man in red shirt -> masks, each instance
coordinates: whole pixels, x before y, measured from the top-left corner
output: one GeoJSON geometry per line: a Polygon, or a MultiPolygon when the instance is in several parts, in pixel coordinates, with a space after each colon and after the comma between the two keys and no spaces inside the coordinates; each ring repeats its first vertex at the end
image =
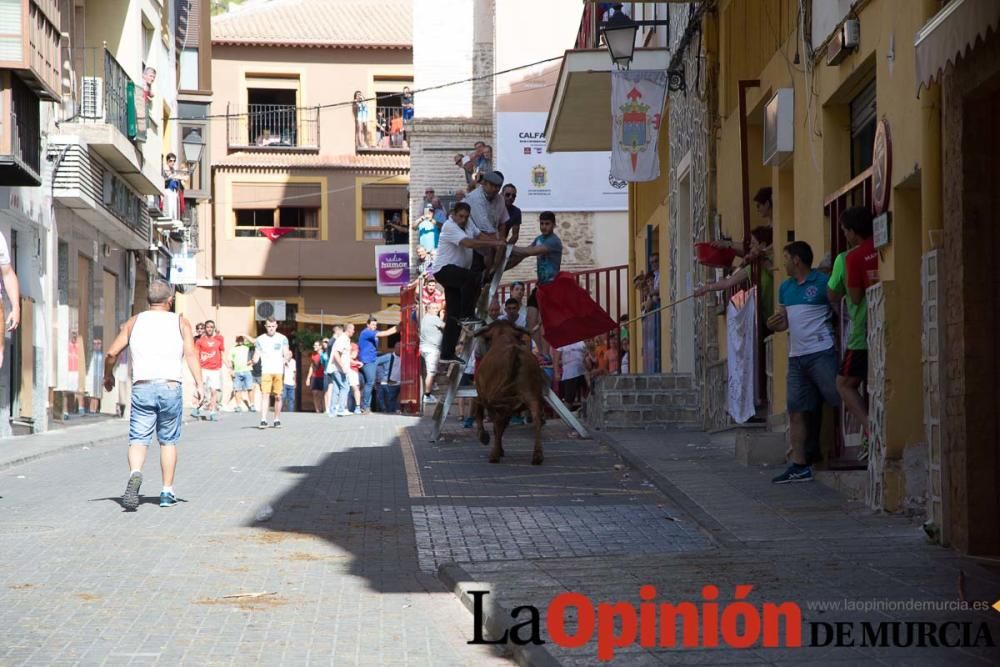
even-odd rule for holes
{"type": "Polygon", "coordinates": [[[202,416],[201,408],[207,403],[207,415],[210,420],[216,421],[218,417],[217,403],[221,398],[224,343],[223,337],[216,333],[214,321],[208,319],[205,323],[205,334],[197,339],[195,346],[198,352],[205,390],[206,400],[192,412],[192,416],[198,417],[202,416]]]}

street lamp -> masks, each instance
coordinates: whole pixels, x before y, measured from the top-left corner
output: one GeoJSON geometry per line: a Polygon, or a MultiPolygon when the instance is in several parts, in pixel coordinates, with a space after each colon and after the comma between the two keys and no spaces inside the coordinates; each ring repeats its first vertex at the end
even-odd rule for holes
{"type": "Polygon", "coordinates": [[[620,70],[627,70],[633,57],[636,35],[639,25],[622,11],[622,4],[618,3],[613,6],[615,12],[603,26],[604,37],[612,60],[620,70]]]}
{"type": "Polygon", "coordinates": [[[193,130],[184,136],[182,143],[185,159],[189,166],[199,162],[201,157],[202,151],[204,147],[204,140],[198,130],[193,130]]]}

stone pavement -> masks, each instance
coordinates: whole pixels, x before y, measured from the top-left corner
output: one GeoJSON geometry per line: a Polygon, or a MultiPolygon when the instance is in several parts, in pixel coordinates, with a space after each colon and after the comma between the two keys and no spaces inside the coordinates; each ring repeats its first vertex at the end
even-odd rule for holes
{"type": "Polygon", "coordinates": [[[87,423],[86,419],[80,419],[86,423],[78,424],[74,421],[44,433],[6,438],[0,440],[0,471],[5,469],[52,455],[75,449],[86,449],[108,443],[112,439],[123,439],[127,436],[128,424],[125,419],[111,418],[87,423]]]}
{"type": "MultiPolygon", "coordinates": [[[[501,611],[528,604],[543,608],[554,596],[567,591],[580,592],[594,601],[639,603],[639,586],[649,584],[656,586],[658,602],[702,601],[702,586],[718,585],[721,605],[733,600],[737,585],[750,584],[755,588],[746,599],[753,603],[792,601],[800,605],[804,622],[956,621],[987,622],[995,642],[1000,642],[1000,615],[993,611],[895,611],[899,603],[914,600],[952,604],[961,599],[991,604],[1000,597],[1000,563],[961,558],[952,551],[927,544],[918,520],[895,516],[874,515],[819,484],[770,485],[775,469],[746,469],[735,464],[732,441],[691,432],[617,431],[600,437],[623,457],[632,480],[650,480],[664,493],[669,513],[680,525],[695,527],[707,540],[702,548],[661,549],[653,554],[638,537],[594,555],[556,555],[492,561],[477,559],[459,563],[468,588],[488,588],[501,611]],[[817,604],[846,604],[870,601],[881,609],[864,612],[820,608],[817,604]]],[[[729,664],[752,665],[821,664],[902,665],[980,665],[1000,663],[1000,649],[852,647],[650,650],[634,647],[619,650],[611,664],[597,661],[594,642],[579,649],[562,649],[550,642],[543,648],[562,665],[628,664],[729,664]]],[[[516,457],[527,450],[528,442],[507,449],[516,457]]],[[[577,629],[575,615],[570,615],[566,628],[577,629]]],[[[862,631],[860,624],[854,631],[859,644],[862,631]]],[[[637,535],[634,525],[626,532],[637,535]]]]}
{"type": "Polygon", "coordinates": [[[224,415],[222,422],[187,424],[175,489],[183,502],[171,509],[158,508],[159,476],[155,449],[146,464],[143,503],[135,514],[123,512],[118,501],[127,475],[124,440],[69,451],[0,470],[0,664],[5,665],[435,665],[508,664],[488,647],[466,645],[473,632],[468,614],[432,573],[420,570],[398,428],[413,419],[376,416],[333,420],[310,414],[287,415],[284,430],[257,431],[255,415],[224,415]],[[275,515],[265,523],[254,522],[257,510],[268,503],[275,515]]]}
{"type": "MultiPolygon", "coordinates": [[[[770,486],[771,471],[748,470],[733,463],[732,444],[695,433],[614,432],[614,441],[578,440],[558,421],[545,426],[545,464],[530,466],[530,427],[511,428],[503,463],[491,465],[473,433],[451,420],[440,442],[429,443],[430,421],[378,415],[332,420],[309,414],[288,415],[285,430],[258,431],[252,415],[225,415],[220,423],[187,424],[176,488],[184,502],[168,511],[155,505],[159,487],[156,460],[146,462],[145,502],[136,513],[123,513],[118,501],[125,479],[124,443],[71,450],[0,471],[0,664],[267,665],[443,665],[506,664],[511,656],[525,664],[599,665],[593,641],[578,649],[562,649],[552,643],[527,649],[468,645],[474,620],[448,588],[490,588],[487,611],[494,620],[518,605],[544,606],[560,592],[577,591],[597,601],[637,601],[640,585],[654,584],[659,602],[700,601],[702,585],[717,584],[723,602],[732,600],[736,584],[753,584],[750,602],[791,600],[800,603],[805,620],[992,619],[996,613],[824,612],[806,607],[810,601],[835,602],[849,599],[934,600],[995,600],[1000,594],[996,564],[959,558],[950,551],[925,544],[916,520],[870,515],[819,484],[770,486]],[[254,516],[264,504],[273,508],[274,517],[260,524],[254,516]]],[[[619,650],[611,664],[989,664],[997,658],[983,649],[853,648],[653,650],[632,647],[619,650]]]]}

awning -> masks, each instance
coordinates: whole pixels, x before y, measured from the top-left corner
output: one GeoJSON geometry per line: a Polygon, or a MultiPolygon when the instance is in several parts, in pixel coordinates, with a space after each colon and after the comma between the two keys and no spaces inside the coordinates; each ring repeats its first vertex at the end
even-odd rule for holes
{"type": "Polygon", "coordinates": [[[409,206],[408,186],[404,185],[363,185],[362,190],[362,209],[394,210],[407,210],[409,206]]]}
{"type": "MultiPolygon", "coordinates": [[[[613,66],[607,49],[566,50],[561,67],[546,126],[547,152],[611,151],[612,128],[611,103],[611,73],[613,66]]],[[[666,49],[650,49],[636,48],[631,66],[631,70],[667,70],[671,53],[666,49]]]]}
{"type": "Polygon", "coordinates": [[[237,183],[233,184],[233,192],[232,196],[234,209],[267,209],[271,210],[282,207],[321,208],[321,186],[317,183],[237,183]]]}
{"type": "Polygon", "coordinates": [[[296,322],[307,324],[322,324],[326,326],[332,326],[336,324],[343,324],[352,323],[356,325],[364,325],[367,321],[369,316],[373,315],[379,323],[390,326],[399,324],[401,316],[400,306],[391,306],[375,313],[362,313],[345,315],[309,313],[296,313],[296,322]]]}
{"type": "Polygon", "coordinates": [[[923,86],[928,86],[947,64],[953,64],[968,50],[975,47],[977,40],[986,38],[990,30],[996,32],[1000,23],[1000,2],[996,0],[952,0],[917,32],[915,40],[917,91],[923,86]]]}

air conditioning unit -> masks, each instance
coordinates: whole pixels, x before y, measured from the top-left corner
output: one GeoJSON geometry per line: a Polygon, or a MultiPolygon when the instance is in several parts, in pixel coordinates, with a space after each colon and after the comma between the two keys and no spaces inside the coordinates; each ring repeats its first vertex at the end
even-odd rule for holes
{"type": "Polygon", "coordinates": [[[104,116],[103,101],[103,79],[100,77],[83,77],[82,84],[81,117],[91,119],[102,119],[104,116]]]}
{"type": "Polygon", "coordinates": [[[783,88],[778,90],[768,102],[765,108],[765,121],[763,147],[763,163],[768,166],[781,166],[792,153],[794,146],[794,99],[793,88],[783,88]]]}
{"type": "Polygon", "coordinates": [[[165,217],[163,209],[163,202],[160,195],[146,195],[146,201],[147,209],[150,215],[155,218],[160,218],[165,217]]]}
{"type": "Polygon", "coordinates": [[[260,321],[273,317],[278,321],[282,321],[286,319],[286,302],[283,300],[255,300],[255,320],[260,321]]]}

